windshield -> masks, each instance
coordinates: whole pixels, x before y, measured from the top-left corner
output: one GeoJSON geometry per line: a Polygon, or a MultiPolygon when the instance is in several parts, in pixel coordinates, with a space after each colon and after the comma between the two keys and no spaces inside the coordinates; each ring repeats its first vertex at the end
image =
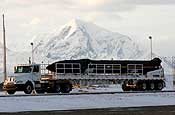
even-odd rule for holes
{"type": "Polygon", "coordinates": [[[30,66],[17,66],[15,70],[15,73],[30,73],[32,71],[32,67],[30,66]]]}

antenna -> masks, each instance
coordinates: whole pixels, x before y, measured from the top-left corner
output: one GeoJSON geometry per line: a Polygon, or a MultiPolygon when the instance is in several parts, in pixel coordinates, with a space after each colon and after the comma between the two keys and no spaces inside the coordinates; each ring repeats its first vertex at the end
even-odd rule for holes
{"type": "Polygon", "coordinates": [[[3,50],[4,54],[3,58],[4,58],[3,62],[5,63],[3,63],[4,69],[3,67],[4,71],[4,83],[7,77],[6,64],[6,41],[5,37],[6,39],[5,28],[5,20],[4,16],[5,18],[4,14],[2,15],[3,19],[3,47],[4,45],[3,50]]]}

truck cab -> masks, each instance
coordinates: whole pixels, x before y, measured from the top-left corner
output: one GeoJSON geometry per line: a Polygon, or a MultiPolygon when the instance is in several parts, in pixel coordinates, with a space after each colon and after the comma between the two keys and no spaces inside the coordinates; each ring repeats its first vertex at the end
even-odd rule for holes
{"type": "Polygon", "coordinates": [[[39,64],[22,64],[18,65],[14,67],[14,71],[13,75],[9,76],[8,76],[3,85],[3,89],[9,93],[7,94],[13,94],[17,91],[24,91],[26,95],[27,94],[31,94],[33,89],[34,89],[35,85],[36,82],[40,82],[39,81],[41,77],[41,65],[39,64]]]}

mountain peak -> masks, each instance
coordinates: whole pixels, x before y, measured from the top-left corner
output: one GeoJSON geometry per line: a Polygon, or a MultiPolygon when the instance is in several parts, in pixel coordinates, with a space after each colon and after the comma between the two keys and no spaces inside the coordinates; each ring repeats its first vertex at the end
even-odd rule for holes
{"type": "Polygon", "coordinates": [[[72,25],[76,24],[76,25],[85,23],[86,22],[80,19],[75,18],[71,20],[70,19],[69,24],[74,24],[72,25]]]}
{"type": "Polygon", "coordinates": [[[50,60],[54,60],[73,59],[85,58],[96,59],[112,59],[110,58],[117,59],[129,59],[138,57],[142,55],[141,51],[136,43],[126,36],[121,34],[112,32],[96,25],[92,23],[83,21],[78,19],[72,19],[72,20],[62,27],[58,33],[58,31],[54,34],[55,35],[49,36],[47,41],[43,41],[42,43],[38,44],[38,48],[34,51],[38,54],[35,55],[41,55],[39,56],[45,57],[50,60]]]}
{"type": "MultiPolygon", "coordinates": [[[[90,22],[88,22],[78,19],[73,19],[71,20],[61,28],[58,34],[60,35],[58,36],[61,36],[61,39],[65,39],[70,37],[76,34],[76,33],[83,34],[88,34],[91,30],[91,29],[95,30],[93,29],[99,29],[99,27],[98,27],[94,24],[90,22]]],[[[60,37],[58,38],[60,39],[60,37]]]]}
{"type": "Polygon", "coordinates": [[[74,28],[78,28],[84,25],[86,25],[87,22],[84,21],[76,18],[71,20],[65,25],[64,26],[64,27],[67,26],[74,28]]]}

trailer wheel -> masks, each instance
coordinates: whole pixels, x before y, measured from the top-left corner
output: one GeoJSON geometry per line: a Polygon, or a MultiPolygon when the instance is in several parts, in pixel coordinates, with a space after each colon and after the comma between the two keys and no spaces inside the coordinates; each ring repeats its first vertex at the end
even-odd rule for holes
{"type": "Polygon", "coordinates": [[[147,86],[146,82],[142,82],[142,83],[141,87],[144,92],[147,88],[147,86]]]}
{"type": "Polygon", "coordinates": [[[61,91],[63,93],[69,93],[72,89],[72,85],[70,84],[62,84],[61,91]]]}
{"type": "Polygon", "coordinates": [[[16,90],[7,90],[7,93],[10,94],[15,94],[16,90]]]}
{"type": "Polygon", "coordinates": [[[58,84],[56,84],[55,87],[55,93],[60,93],[61,89],[60,85],[58,84]]]}
{"type": "Polygon", "coordinates": [[[154,90],[155,88],[155,83],[154,82],[150,82],[149,87],[150,90],[154,90]]]}
{"type": "Polygon", "coordinates": [[[27,94],[31,94],[33,89],[33,87],[32,83],[28,82],[25,84],[24,91],[24,93],[27,94]]]}
{"type": "Polygon", "coordinates": [[[163,82],[158,82],[157,85],[157,90],[162,90],[163,88],[163,82]]]}
{"type": "Polygon", "coordinates": [[[136,91],[141,91],[142,89],[142,81],[139,80],[136,85],[136,91]]]}

